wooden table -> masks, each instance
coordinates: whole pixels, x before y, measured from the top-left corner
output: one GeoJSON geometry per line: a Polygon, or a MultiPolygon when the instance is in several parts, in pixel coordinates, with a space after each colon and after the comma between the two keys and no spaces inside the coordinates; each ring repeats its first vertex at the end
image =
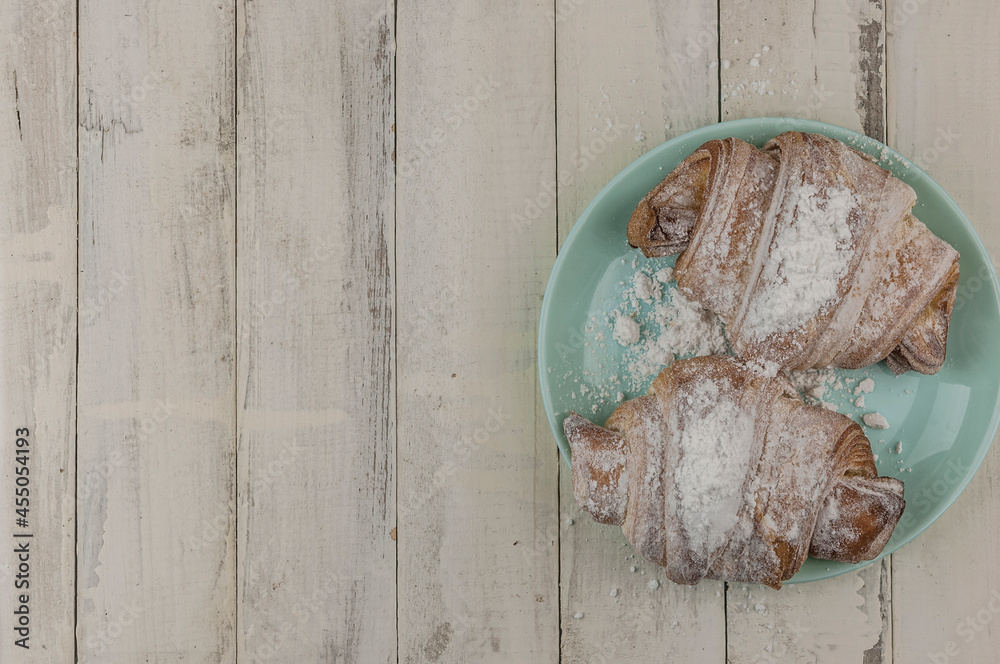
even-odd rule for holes
{"type": "Polygon", "coordinates": [[[696,587],[646,586],[664,575],[624,547],[621,532],[596,525],[576,508],[541,406],[536,375],[536,332],[542,293],[559,245],[588,201],[620,169],[667,138],[719,120],[776,114],[821,119],[881,138],[926,168],[961,203],[995,256],[999,246],[1000,8],[995,2],[724,0],[720,3],[575,0],[532,2],[189,0],[4,0],[0,121],[2,422],[0,663],[248,662],[716,662],[996,662],[1000,606],[998,457],[994,450],[960,501],[926,533],[889,559],[851,575],[775,590],[707,581],[696,587]],[[15,523],[16,429],[29,428],[30,510],[27,527],[15,523]],[[15,644],[20,605],[29,606],[27,650],[15,644]],[[27,573],[12,551],[30,541],[27,573]],[[14,590],[25,573],[31,590],[14,590]]]}

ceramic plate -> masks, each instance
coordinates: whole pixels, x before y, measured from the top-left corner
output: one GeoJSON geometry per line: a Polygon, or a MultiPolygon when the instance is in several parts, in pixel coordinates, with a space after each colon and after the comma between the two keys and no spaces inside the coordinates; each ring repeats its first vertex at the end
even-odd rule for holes
{"type": "MultiPolygon", "coordinates": [[[[889,420],[889,430],[866,429],[876,455],[880,474],[897,477],[905,483],[906,510],[882,556],[895,551],[923,531],[949,507],[968,484],[991,445],[1000,417],[1000,314],[998,278],[981,240],[954,201],[921,169],[882,144],[850,130],[818,122],[783,118],[758,118],[721,123],[689,132],[657,147],[631,164],[604,187],[579,218],[558,255],[546,289],[540,320],[538,357],[542,394],[549,422],[564,459],[569,463],[570,451],[560,424],[571,409],[601,424],[617,406],[617,397],[606,388],[613,376],[625,375],[623,348],[613,341],[607,326],[608,313],[622,302],[622,282],[628,283],[638,268],[651,273],[673,263],[673,259],[647,259],[625,242],[626,223],[639,200],[684,158],[708,140],[736,136],[758,146],[784,131],[797,130],[833,137],[871,155],[917,192],[914,214],[961,253],[961,278],[949,334],[946,364],[937,375],[927,376],[911,372],[895,378],[883,363],[858,371],[841,371],[846,378],[873,377],[876,386],[861,410],[845,399],[837,400],[838,410],[859,420],[863,412],[879,411],[889,420]]],[[[809,559],[791,582],[811,581],[838,575],[871,563],[852,565],[809,559]]],[[[645,394],[653,375],[633,385],[622,385],[625,399],[645,394]]]]}

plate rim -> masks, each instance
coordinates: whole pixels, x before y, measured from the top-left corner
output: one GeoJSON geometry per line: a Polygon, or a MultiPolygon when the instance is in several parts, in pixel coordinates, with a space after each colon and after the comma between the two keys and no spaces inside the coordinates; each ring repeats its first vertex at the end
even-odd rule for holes
{"type": "MultiPolygon", "coordinates": [[[[561,246],[557,248],[557,255],[549,275],[540,311],[537,341],[537,367],[543,407],[562,459],[571,470],[570,454],[568,444],[564,446],[560,433],[560,424],[554,420],[548,376],[545,369],[548,365],[544,342],[552,302],[551,291],[565,261],[564,257],[582,231],[584,221],[590,217],[598,201],[602,199],[623,180],[679,143],[691,140],[701,134],[713,134],[697,144],[717,138],[716,133],[730,127],[744,129],[757,127],[764,129],[765,124],[788,124],[788,131],[801,131],[824,134],[841,134],[861,141],[868,146],[877,146],[882,157],[889,156],[906,165],[908,171],[935,191],[956,216],[962,220],[971,232],[974,245],[988,269],[995,302],[1000,312],[1000,279],[982,239],[970,220],[950,194],[925,171],[912,161],[880,141],[853,130],[821,121],[777,116],[764,116],[731,120],[710,124],[685,132],[652,148],[632,161],[607,182],[591,200],[578,217],[561,246]]],[[[1000,389],[997,390],[985,440],[973,458],[968,472],[945,500],[941,500],[923,519],[919,527],[872,560],[830,569],[828,573],[796,581],[799,571],[785,583],[792,584],[822,580],[864,568],[901,549],[921,534],[941,517],[960,497],[978,472],[995,439],[1000,422],[1000,389]]],[[[870,153],[856,145],[857,149],[870,153]]]]}

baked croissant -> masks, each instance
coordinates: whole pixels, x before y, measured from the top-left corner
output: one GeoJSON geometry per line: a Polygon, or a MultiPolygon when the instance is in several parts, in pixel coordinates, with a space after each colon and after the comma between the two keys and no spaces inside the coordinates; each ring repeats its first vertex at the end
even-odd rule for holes
{"type": "Polygon", "coordinates": [[[620,525],[629,541],[645,558],[665,568],[668,578],[679,584],[695,584],[704,578],[761,583],[777,588],[796,573],[808,556],[851,563],[875,558],[883,549],[904,509],[903,484],[897,479],[878,476],[870,445],[860,426],[842,414],[804,404],[783,377],[770,377],[734,357],[708,356],[679,361],[663,370],[653,382],[648,395],[621,403],[602,428],[573,412],[562,423],[571,447],[573,491],[577,504],[601,523],[620,525]]]}
{"type": "Polygon", "coordinates": [[[928,375],[937,372],[944,362],[948,327],[959,279],[959,254],[910,213],[916,199],[913,189],[874,163],[872,159],[838,141],[819,135],[788,131],[758,148],[736,138],[709,141],[688,157],[639,203],[627,226],[628,242],[649,257],[679,254],[673,273],[683,294],[720,315],[736,353],[795,369],[827,367],[862,368],[884,359],[896,374],[912,369],[928,375]]]}

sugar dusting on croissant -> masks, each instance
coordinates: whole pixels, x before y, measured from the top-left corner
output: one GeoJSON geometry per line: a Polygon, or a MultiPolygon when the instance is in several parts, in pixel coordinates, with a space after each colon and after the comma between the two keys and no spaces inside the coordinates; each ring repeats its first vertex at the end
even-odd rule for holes
{"type": "Polygon", "coordinates": [[[711,356],[680,361],[663,370],[653,383],[648,395],[622,403],[602,428],[573,413],[563,421],[572,452],[572,474],[575,502],[602,524],[620,525],[629,541],[645,558],[665,568],[668,578],[677,583],[693,584],[705,578],[762,583],[777,588],[800,568],[807,555],[852,563],[876,557],[883,549],[904,509],[902,481],[877,475],[869,442],[860,427],[844,415],[804,404],[782,377],[769,375],[735,358],[711,356]]]}
{"type": "Polygon", "coordinates": [[[709,141],[687,158],[639,203],[627,227],[628,241],[649,256],[680,254],[673,272],[681,292],[721,316],[736,353],[794,369],[827,367],[860,368],[884,359],[895,373],[914,370],[931,375],[944,363],[948,326],[959,281],[958,253],[909,213],[916,199],[913,190],[867,157],[838,141],[819,135],[790,131],[769,141],[761,150],[737,138],[709,141]]]}

